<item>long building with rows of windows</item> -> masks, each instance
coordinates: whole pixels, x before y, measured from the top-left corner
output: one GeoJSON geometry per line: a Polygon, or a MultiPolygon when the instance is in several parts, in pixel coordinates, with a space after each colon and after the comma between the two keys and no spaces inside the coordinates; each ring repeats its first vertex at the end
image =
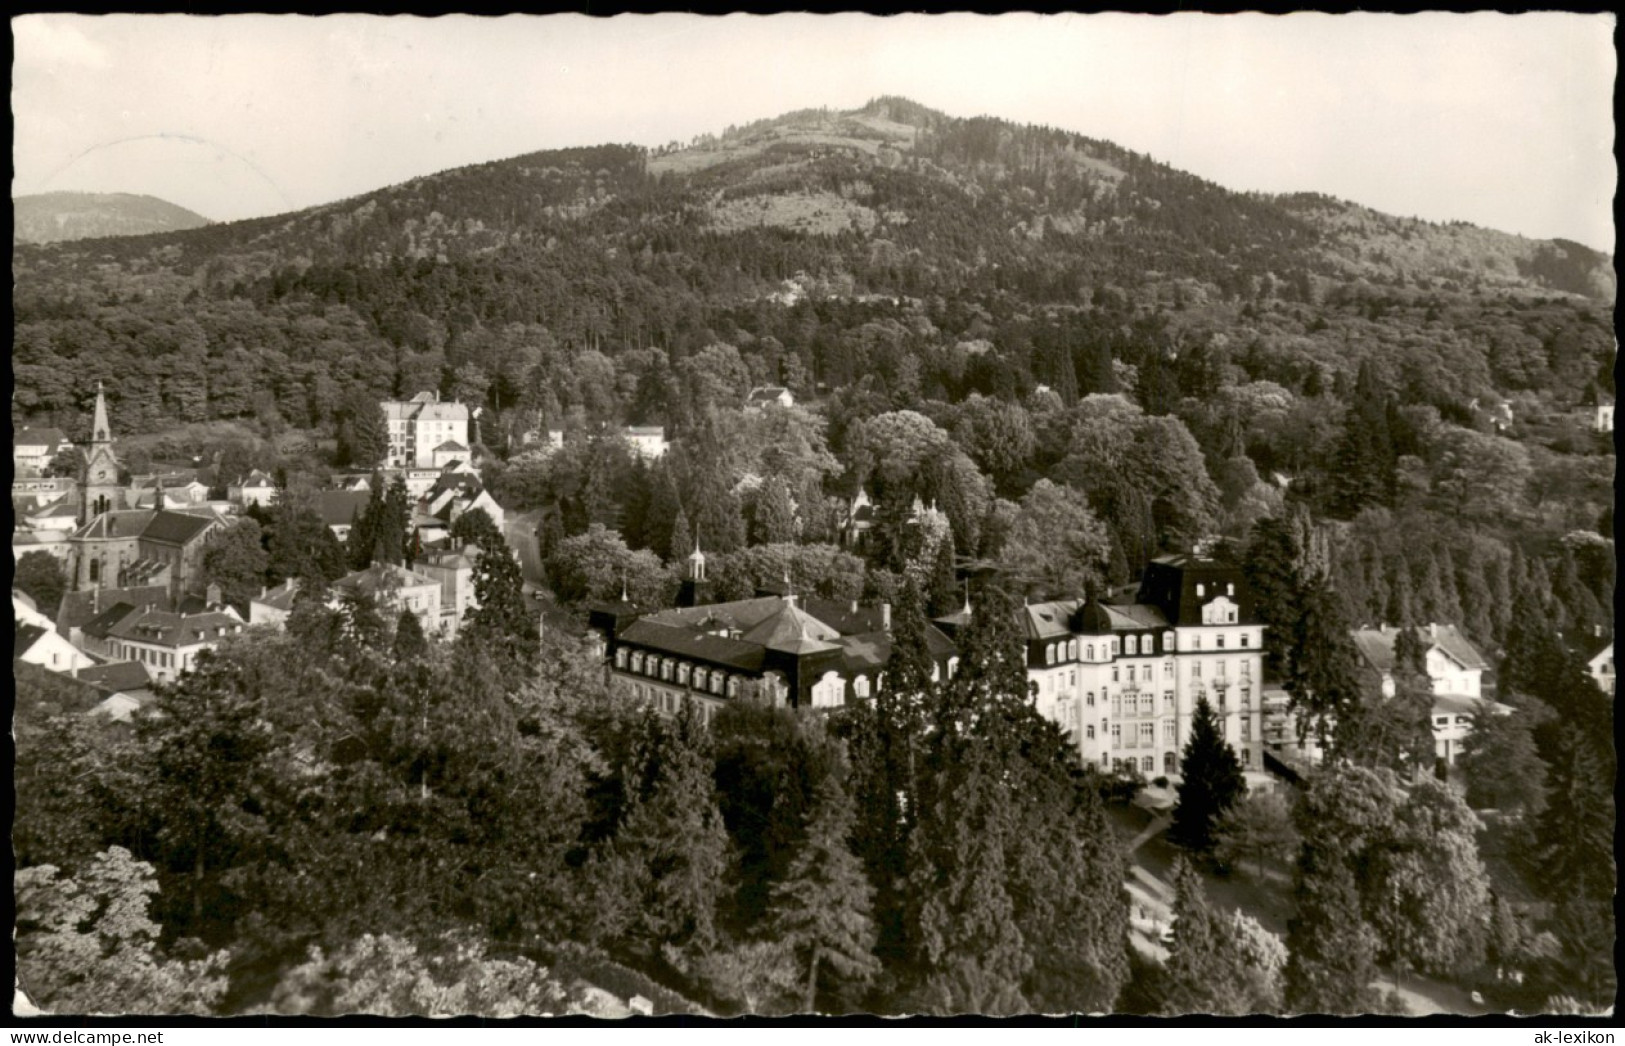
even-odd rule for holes
{"type": "MultiPolygon", "coordinates": [[[[1039,712],[1068,730],[1084,762],[1109,770],[1133,769],[1149,776],[1177,773],[1198,697],[1207,697],[1245,768],[1262,768],[1263,739],[1260,683],[1263,631],[1241,573],[1234,568],[1189,556],[1167,556],[1150,563],[1133,604],[1079,599],[1028,605],[1022,611],[1027,644],[1028,678],[1039,712]]],[[[881,683],[890,649],[889,609],[774,594],[753,599],[642,613],[628,604],[605,605],[592,616],[611,678],[624,681],[634,696],[674,712],[686,697],[696,700],[706,718],[726,701],[745,698],[783,705],[830,707],[870,698],[881,683]]],[[[951,677],[959,664],[952,636],[967,623],[966,611],[938,619],[926,634],[938,678],[951,677]]],[[[703,560],[691,569],[689,591],[704,580],[703,560]]]]}

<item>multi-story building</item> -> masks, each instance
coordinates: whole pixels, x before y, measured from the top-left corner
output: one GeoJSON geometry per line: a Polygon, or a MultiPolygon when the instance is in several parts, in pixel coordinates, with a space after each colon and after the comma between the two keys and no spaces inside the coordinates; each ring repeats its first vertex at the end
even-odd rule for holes
{"type": "Polygon", "coordinates": [[[242,631],[246,623],[229,605],[217,604],[195,613],[182,613],[153,609],[142,610],[127,616],[109,631],[108,642],[115,658],[143,663],[157,682],[169,682],[192,668],[198,655],[205,650],[213,649],[225,637],[242,631]]]}
{"type": "Polygon", "coordinates": [[[407,401],[385,401],[381,404],[386,418],[388,430],[388,445],[386,465],[393,468],[408,467],[436,467],[435,451],[448,442],[464,445],[469,444],[469,427],[470,413],[468,407],[455,401],[441,402],[438,392],[421,392],[407,401]]]}
{"type": "MultiPolygon", "coordinates": [[[[744,699],[780,706],[827,708],[874,697],[891,651],[890,606],[866,607],[850,602],[802,598],[788,594],[642,613],[628,603],[608,604],[595,609],[589,622],[598,633],[610,678],[623,682],[634,697],[653,703],[663,711],[675,712],[686,698],[695,702],[706,721],[728,701],[744,699]]],[[[938,628],[927,626],[926,639],[937,677],[953,674],[959,661],[952,643],[938,628]]],[[[690,559],[690,582],[704,585],[704,558],[698,553],[690,559]]]]}
{"type": "Polygon", "coordinates": [[[477,606],[473,580],[474,563],[480,552],[472,546],[461,551],[449,550],[429,551],[411,565],[414,572],[435,580],[440,584],[438,631],[447,638],[455,638],[467,613],[477,606]]]}
{"type": "Polygon", "coordinates": [[[1239,569],[1191,556],[1165,556],[1148,565],[1134,603],[1110,603],[1090,598],[1035,604],[1024,608],[1029,677],[1039,712],[1068,730],[1084,762],[1106,769],[1132,769],[1148,775],[1176,775],[1198,697],[1205,697],[1220,719],[1222,732],[1245,768],[1262,768],[1261,659],[1264,627],[1255,614],[1251,596],[1239,569]]]}
{"type": "Polygon", "coordinates": [[[363,594],[375,600],[381,612],[393,618],[408,610],[417,618],[425,636],[437,636],[441,627],[440,581],[394,564],[375,564],[365,569],[349,574],[333,583],[334,599],[331,605],[337,607],[342,596],[347,593],[363,594]]]}

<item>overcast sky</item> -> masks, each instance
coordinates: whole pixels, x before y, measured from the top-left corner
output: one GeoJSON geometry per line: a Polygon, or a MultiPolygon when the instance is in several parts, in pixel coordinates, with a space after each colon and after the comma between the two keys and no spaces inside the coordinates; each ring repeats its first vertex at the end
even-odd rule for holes
{"type": "Polygon", "coordinates": [[[804,107],[857,108],[878,94],[899,94],[954,116],[991,115],[1105,138],[1236,190],[1324,192],[1400,215],[1469,222],[1536,237],[1564,236],[1610,252],[1613,248],[1613,22],[1606,16],[1541,13],[1526,15],[970,15],[875,17],[856,15],[414,18],[263,16],[220,17],[31,15],[13,19],[14,196],[58,189],[152,193],[219,221],[276,213],[340,199],[434,171],[549,148],[616,142],[656,145],[804,107]]]}

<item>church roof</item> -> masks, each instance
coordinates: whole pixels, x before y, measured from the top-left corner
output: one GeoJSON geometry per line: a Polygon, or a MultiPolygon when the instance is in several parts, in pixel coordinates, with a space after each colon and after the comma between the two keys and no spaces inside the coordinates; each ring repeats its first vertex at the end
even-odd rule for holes
{"type": "Polygon", "coordinates": [[[185,545],[199,538],[212,526],[214,521],[209,517],[165,510],[157,510],[141,535],[143,539],[178,545],[185,545]]]}
{"type": "Polygon", "coordinates": [[[150,509],[133,509],[129,510],[113,510],[97,515],[72,535],[75,540],[109,540],[140,537],[156,513],[150,509]]]}

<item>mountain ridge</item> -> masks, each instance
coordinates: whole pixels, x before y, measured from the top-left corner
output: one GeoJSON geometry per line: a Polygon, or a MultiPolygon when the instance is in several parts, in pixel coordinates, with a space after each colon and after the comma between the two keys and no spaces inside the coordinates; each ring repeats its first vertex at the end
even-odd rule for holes
{"type": "Polygon", "coordinates": [[[13,197],[14,242],[38,244],[188,230],[210,224],[208,219],[176,204],[147,194],[125,193],[98,193],[59,191],[13,197]]]}

